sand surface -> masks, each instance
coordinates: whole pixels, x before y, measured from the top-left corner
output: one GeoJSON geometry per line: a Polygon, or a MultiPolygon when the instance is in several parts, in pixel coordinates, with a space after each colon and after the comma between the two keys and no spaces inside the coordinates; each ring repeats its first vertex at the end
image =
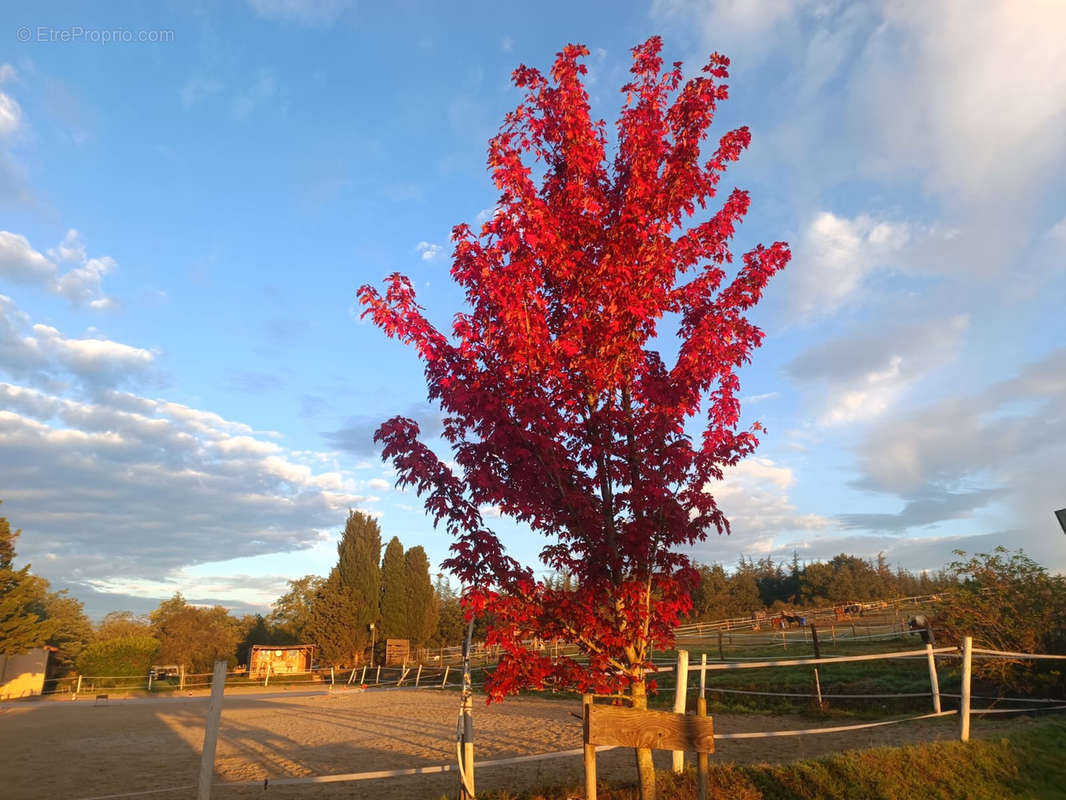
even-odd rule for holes
{"type": "MultiPolygon", "coordinates": [[[[286,693],[227,695],[217,752],[216,782],[257,781],[255,786],[215,786],[213,800],[260,797],[269,800],[292,798],[454,798],[458,777],[452,773],[333,783],[261,787],[264,780],[425,767],[454,763],[458,693],[435,690],[394,689],[310,694],[286,693]]],[[[171,788],[169,792],[132,795],[150,799],[194,798],[208,701],[204,696],[189,698],[111,700],[99,706],[91,698],[14,703],[0,707],[0,756],[3,778],[0,794],[8,800],[76,800],[171,788]]],[[[580,703],[542,698],[515,698],[488,707],[480,697],[475,700],[476,761],[572,749],[581,745],[580,703]]],[[[957,716],[849,732],[719,742],[714,759],[745,761],[778,761],[815,756],[844,749],[957,738],[957,716]]],[[[527,787],[582,773],[582,758],[578,755],[522,764],[479,768],[476,774],[478,790],[527,787]]],[[[782,715],[715,715],[716,733],[808,728],[847,724],[782,715]]],[[[635,779],[632,751],[616,750],[598,754],[600,776],[635,779]]],[[[1024,719],[974,718],[974,736],[997,736],[1005,730],[1034,723],[1024,719]]],[[[656,753],[657,763],[668,763],[670,753],[656,753]]]]}

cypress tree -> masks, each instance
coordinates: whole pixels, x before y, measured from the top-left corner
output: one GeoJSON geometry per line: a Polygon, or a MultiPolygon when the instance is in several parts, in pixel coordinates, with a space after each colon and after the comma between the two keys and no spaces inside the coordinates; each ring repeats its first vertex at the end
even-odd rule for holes
{"type": "Polygon", "coordinates": [[[381,535],[379,525],[373,517],[361,511],[350,511],[338,548],[338,562],[313,602],[307,629],[324,660],[334,664],[353,665],[360,663],[370,642],[369,625],[379,621],[381,535]]]}
{"type": "Polygon", "coordinates": [[[393,537],[386,547],[381,568],[382,591],[381,596],[381,628],[383,637],[413,639],[410,621],[409,597],[411,588],[407,579],[403,546],[398,537],[393,537]]]}
{"type": "Polygon", "coordinates": [[[439,615],[436,596],[429,572],[429,561],[424,549],[419,545],[408,550],[404,556],[405,583],[407,588],[407,624],[408,636],[413,647],[422,647],[436,632],[439,615]]]}

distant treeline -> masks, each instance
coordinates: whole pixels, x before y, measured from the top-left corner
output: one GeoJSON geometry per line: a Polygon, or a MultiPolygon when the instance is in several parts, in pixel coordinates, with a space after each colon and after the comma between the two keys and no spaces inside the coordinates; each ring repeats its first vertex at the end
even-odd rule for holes
{"type": "Polygon", "coordinates": [[[795,554],[791,562],[774,562],[771,556],[756,560],[741,558],[734,572],[728,574],[722,564],[698,565],[700,580],[692,595],[693,605],[691,621],[703,621],[748,615],[753,611],[811,607],[842,603],[882,600],[935,593],[957,585],[958,575],[948,570],[914,573],[899,567],[892,569],[882,552],[875,560],[866,560],[842,553],[826,562],[817,561],[801,563],[795,554]]]}

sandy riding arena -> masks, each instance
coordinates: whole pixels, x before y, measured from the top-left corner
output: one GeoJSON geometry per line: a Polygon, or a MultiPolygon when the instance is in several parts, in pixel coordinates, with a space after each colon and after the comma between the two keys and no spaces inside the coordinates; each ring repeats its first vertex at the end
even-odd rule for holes
{"type": "MultiPolygon", "coordinates": [[[[453,793],[458,780],[454,772],[335,783],[263,786],[263,780],[428,767],[454,762],[458,694],[449,691],[392,689],[362,692],[241,694],[226,696],[217,754],[215,798],[436,798],[453,793]],[[254,781],[256,785],[220,785],[254,781]]],[[[3,755],[4,780],[1,794],[9,800],[60,798],[67,800],[113,796],[167,800],[194,797],[208,701],[203,697],[112,700],[99,706],[90,698],[9,704],[0,711],[0,751],[3,755]]],[[[580,703],[537,698],[516,698],[491,706],[475,701],[476,761],[572,749],[581,746],[580,703]]],[[[786,760],[850,748],[957,737],[957,718],[949,717],[842,734],[722,741],[714,758],[749,761],[786,760]]],[[[525,787],[581,773],[581,756],[568,756],[513,765],[479,768],[476,775],[478,790],[525,787]]],[[[811,727],[810,721],[788,716],[716,715],[716,732],[762,731],[811,727]]],[[[598,754],[601,776],[629,777],[635,774],[631,752],[616,750],[598,754]]],[[[983,720],[978,734],[991,736],[1023,721],[997,723],[983,720]]]]}

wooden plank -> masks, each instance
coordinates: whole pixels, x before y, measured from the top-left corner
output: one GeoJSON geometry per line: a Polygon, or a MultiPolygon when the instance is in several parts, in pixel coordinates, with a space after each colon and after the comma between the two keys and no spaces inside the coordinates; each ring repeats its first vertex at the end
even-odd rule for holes
{"type": "Polygon", "coordinates": [[[645,711],[617,707],[588,705],[585,740],[587,744],[713,753],[714,749],[713,718],[656,711],[645,711]]]}

